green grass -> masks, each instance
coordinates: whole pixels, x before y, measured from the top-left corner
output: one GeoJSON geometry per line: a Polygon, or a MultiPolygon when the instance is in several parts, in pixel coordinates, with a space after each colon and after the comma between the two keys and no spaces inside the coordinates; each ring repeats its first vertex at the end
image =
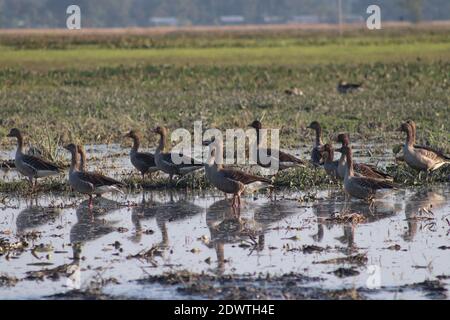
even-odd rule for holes
{"type": "Polygon", "coordinates": [[[233,32],[180,34],[160,36],[84,36],[70,37],[48,34],[44,36],[0,36],[0,120],[0,145],[12,144],[5,136],[11,127],[23,128],[32,141],[50,146],[54,153],[54,145],[48,141],[49,137],[62,144],[71,141],[87,143],[102,143],[123,142],[123,133],[131,128],[140,129],[145,135],[144,144],[154,146],[157,138],[147,130],[161,123],[171,129],[182,127],[192,131],[194,121],[202,119],[204,128],[245,128],[253,119],[263,117],[265,127],[281,128],[281,145],[287,149],[311,144],[314,135],[305,127],[313,120],[321,121],[326,142],[339,132],[349,131],[353,139],[386,143],[387,147],[404,141],[404,136],[394,131],[402,121],[411,118],[417,121],[419,142],[432,144],[449,152],[450,80],[450,45],[448,29],[393,29],[380,33],[353,31],[340,38],[333,32],[301,31],[239,33],[233,32]],[[364,91],[342,96],[335,91],[339,79],[364,83],[364,91]],[[290,87],[301,88],[304,96],[288,96],[283,92],[290,87]]]}
{"type": "Polygon", "coordinates": [[[23,67],[35,70],[63,69],[90,69],[96,67],[107,67],[123,65],[133,66],[137,63],[158,65],[165,64],[180,66],[189,65],[236,66],[240,65],[265,66],[271,65],[278,66],[290,65],[294,67],[299,66],[334,63],[374,63],[378,62],[389,63],[412,61],[419,59],[429,62],[438,60],[450,61],[450,42],[445,43],[430,43],[425,46],[420,43],[366,45],[352,44],[334,44],[299,46],[256,47],[190,48],[138,49],[109,49],[93,47],[83,47],[70,50],[53,50],[31,49],[17,51],[12,49],[4,48],[0,51],[0,67],[23,67]]]}

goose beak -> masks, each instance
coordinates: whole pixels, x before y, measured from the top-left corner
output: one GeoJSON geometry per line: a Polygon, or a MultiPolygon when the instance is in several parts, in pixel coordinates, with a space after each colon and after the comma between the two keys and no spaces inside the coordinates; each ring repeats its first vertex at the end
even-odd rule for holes
{"type": "Polygon", "coordinates": [[[131,136],[129,135],[131,134],[127,133],[123,135],[124,138],[128,138],[131,136]]]}
{"type": "Polygon", "coordinates": [[[10,132],[9,134],[8,132],[7,137],[13,137],[10,132]]]}
{"type": "Polygon", "coordinates": [[[400,131],[401,132],[402,131],[402,127],[397,128],[395,131],[400,131]]]}

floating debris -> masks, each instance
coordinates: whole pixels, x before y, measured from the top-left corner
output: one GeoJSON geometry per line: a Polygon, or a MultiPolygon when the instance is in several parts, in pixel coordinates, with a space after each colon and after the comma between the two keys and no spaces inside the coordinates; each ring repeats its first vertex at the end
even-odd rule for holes
{"type": "Polygon", "coordinates": [[[345,257],[331,259],[327,260],[319,261],[314,261],[313,264],[347,264],[364,265],[367,263],[368,259],[366,254],[356,254],[356,255],[345,257]]]}
{"type": "Polygon", "coordinates": [[[326,218],[327,221],[331,221],[335,223],[348,223],[357,224],[365,222],[367,219],[365,216],[359,213],[353,212],[345,211],[343,212],[339,212],[334,214],[332,217],[326,218]]]}
{"type": "MultiPolygon", "coordinates": [[[[27,276],[24,278],[27,280],[44,280],[45,278],[53,280],[58,280],[62,275],[68,277],[78,270],[79,270],[79,266],[76,264],[64,264],[52,269],[45,269],[37,271],[30,271],[26,272],[27,276]]],[[[48,265],[48,263],[35,263],[34,266],[41,265],[48,265]]]]}
{"type": "Polygon", "coordinates": [[[3,274],[4,275],[0,275],[0,287],[12,287],[16,285],[16,284],[19,280],[15,277],[10,276],[3,274]]]}
{"type": "Polygon", "coordinates": [[[360,272],[352,268],[339,268],[331,272],[328,273],[333,274],[340,278],[355,276],[360,274],[360,272]]]}

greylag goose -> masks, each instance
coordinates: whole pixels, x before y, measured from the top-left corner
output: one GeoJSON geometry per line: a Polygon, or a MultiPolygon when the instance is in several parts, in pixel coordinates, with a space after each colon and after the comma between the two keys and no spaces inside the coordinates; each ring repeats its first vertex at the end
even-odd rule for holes
{"type": "Polygon", "coordinates": [[[322,165],[323,163],[323,157],[321,152],[320,151],[323,145],[322,138],[322,129],[320,125],[317,121],[314,121],[310,123],[310,124],[307,128],[315,130],[315,140],[313,148],[311,152],[311,162],[315,165],[322,165]]]}
{"type": "Polygon", "coordinates": [[[302,160],[294,156],[279,150],[275,150],[270,148],[265,148],[261,147],[261,143],[260,130],[262,129],[262,125],[260,121],[254,120],[249,126],[256,130],[257,138],[257,163],[259,166],[267,168],[270,167],[272,161],[268,161],[268,163],[262,163],[260,158],[260,154],[265,155],[269,158],[274,158],[273,160],[278,160],[279,165],[279,169],[282,170],[289,168],[301,166],[305,166],[305,162],[302,160]],[[275,158],[271,156],[276,154],[278,151],[278,159],[275,158]]]}
{"type": "Polygon", "coordinates": [[[172,157],[172,153],[167,151],[168,148],[167,141],[168,130],[164,127],[159,126],[152,130],[155,133],[159,135],[160,137],[159,143],[155,153],[155,162],[158,169],[168,174],[170,178],[170,183],[173,183],[173,175],[178,175],[182,176],[193,171],[201,169],[205,166],[203,163],[196,164],[193,159],[183,155],[179,154],[178,156],[183,159],[180,164],[173,163],[172,157]]]}
{"type": "Polygon", "coordinates": [[[76,145],[80,157],[79,170],[84,172],[85,170],[86,172],[86,167],[87,163],[86,158],[86,153],[83,145],[79,144],[76,145]]]}
{"type": "Polygon", "coordinates": [[[404,122],[398,130],[406,133],[406,141],[403,147],[404,160],[408,165],[414,169],[424,171],[430,172],[435,170],[446,164],[450,164],[450,158],[446,156],[440,152],[428,147],[416,146],[414,145],[415,139],[415,124],[404,122]]]}
{"type": "Polygon", "coordinates": [[[369,177],[361,176],[355,176],[353,165],[352,152],[350,147],[347,145],[335,150],[340,152],[346,156],[346,160],[347,168],[345,175],[344,182],[344,189],[347,194],[351,196],[356,198],[365,200],[372,203],[374,199],[377,190],[382,189],[390,189],[395,188],[395,184],[391,181],[369,177]]]}
{"type": "Polygon", "coordinates": [[[337,91],[342,94],[345,94],[353,92],[358,90],[362,87],[362,83],[357,83],[359,84],[353,83],[348,83],[344,81],[340,80],[337,86],[337,91]]]}
{"type": "Polygon", "coordinates": [[[205,174],[208,181],[216,188],[225,193],[233,194],[232,207],[240,207],[241,201],[241,194],[245,191],[249,191],[253,192],[263,188],[271,188],[271,180],[266,178],[246,173],[242,171],[229,168],[224,168],[222,162],[221,157],[223,160],[223,142],[219,139],[215,139],[208,141],[204,141],[202,145],[209,146],[209,155],[207,163],[205,165],[205,174]]]}
{"type": "Polygon", "coordinates": [[[54,175],[58,175],[62,170],[55,164],[49,161],[38,156],[28,155],[23,152],[24,147],[23,140],[23,136],[19,129],[14,128],[9,131],[8,137],[13,137],[17,138],[17,149],[15,157],[15,166],[18,171],[23,175],[28,178],[33,190],[37,183],[37,179],[43,177],[54,175]]]}
{"type": "Polygon", "coordinates": [[[407,120],[406,123],[407,123],[411,126],[412,132],[412,136],[414,147],[415,148],[428,150],[434,152],[448,160],[450,160],[450,158],[444,154],[442,153],[444,152],[435,149],[429,146],[426,146],[415,144],[416,142],[416,123],[412,120],[407,120]]]}
{"type": "Polygon", "coordinates": [[[119,187],[124,187],[124,184],[118,181],[100,174],[92,172],[80,171],[78,155],[79,155],[78,147],[74,144],[70,144],[64,147],[67,151],[71,152],[71,164],[69,172],[69,185],[75,190],[81,193],[89,195],[89,207],[92,208],[92,195],[101,195],[110,192],[117,192],[124,193],[119,187]]]}
{"type": "Polygon", "coordinates": [[[324,162],[323,166],[327,174],[334,179],[338,177],[338,160],[334,160],[334,149],[332,145],[327,143],[320,148],[320,152],[321,151],[323,156],[324,162]]]}
{"type": "MultiPolygon", "coordinates": [[[[381,171],[375,166],[367,164],[357,163],[353,163],[354,172],[356,176],[362,176],[374,178],[379,179],[393,180],[393,177],[381,171]]],[[[345,173],[347,169],[346,158],[347,158],[345,154],[341,154],[341,156],[338,162],[338,177],[343,181],[345,177],[345,173]]],[[[349,146],[349,134],[339,134],[337,138],[337,142],[339,142],[344,146],[349,146]]]]}
{"type": "Polygon", "coordinates": [[[154,172],[158,170],[157,166],[155,162],[155,157],[152,153],[146,152],[139,152],[140,142],[140,135],[136,130],[132,130],[124,136],[133,140],[133,146],[130,152],[130,158],[131,162],[136,169],[141,172],[142,178],[144,179],[146,173],[152,174],[154,172]]]}

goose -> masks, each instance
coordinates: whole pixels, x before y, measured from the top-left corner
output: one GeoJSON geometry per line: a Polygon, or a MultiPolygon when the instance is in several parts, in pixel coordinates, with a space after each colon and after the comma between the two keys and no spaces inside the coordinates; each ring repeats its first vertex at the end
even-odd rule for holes
{"type": "Polygon", "coordinates": [[[396,187],[392,181],[363,176],[356,176],[354,172],[352,153],[351,148],[347,145],[340,147],[340,149],[335,150],[340,152],[346,156],[347,169],[345,173],[344,184],[344,189],[347,194],[353,197],[367,201],[372,204],[377,190],[382,189],[392,189],[396,187]]]}
{"type": "Polygon", "coordinates": [[[85,171],[86,171],[87,162],[86,157],[86,153],[83,145],[79,144],[76,145],[78,152],[78,153],[80,157],[79,170],[84,172],[85,171]]]}
{"type": "Polygon", "coordinates": [[[61,174],[61,169],[57,165],[41,157],[32,155],[24,154],[23,136],[20,130],[16,128],[12,128],[7,136],[8,137],[13,137],[17,138],[17,149],[14,162],[17,170],[23,175],[27,177],[33,190],[37,184],[37,179],[39,178],[61,174]]]}
{"type": "Polygon", "coordinates": [[[450,160],[450,159],[448,156],[444,155],[442,151],[437,150],[429,146],[426,146],[415,144],[416,142],[416,123],[412,120],[407,120],[406,123],[407,123],[411,126],[412,132],[412,136],[414,147],[415,148],[428,150],[434,152],[448,160],[450,160]]]}
{"type": "Polygon", "coordinates": [[[294,167],[300,167],[298,166],[304,167],[306,162],[292,155],[279,150],[275,150],[270,148],[262,148],[260,144],[261,144],[261,140],[260,131],[262,128],[262,123],[258,120],[254,120],[249,126],[255,129],[257,136],[257,164],[262,167],[269,168],[272,162],[273,161],[277,161],[279,165],[279,169],[282,170],[294,167]],[[266,155],[272,160],[267,163],[262,163],[260,160],[260,154],[266,155]],[[278,159],[271,155],[275,155],[278,151],[278,159]]]}
{"type": "Polygon", "coordinates": [[[334,160],[334,149],[332,145],[328,143],[327,143],[320,148],[320,152],[321,150],[323,156],[324,162],[323,166],[327,174],[334,179],[338,177],[338,160],[334,160]]]}
{"type": "Polygon", "coordinates": [[[79,153],[77,146],[72,143],[63,147],[71,153],[71,163],[69,173],[69,185],[75,190],[81,193],[89,195],[89,208],[92,208],[93,195],[101,195],[110,192],[117,192],[124,193],[120,188],[125,186],[124,184],[118,181],[100,174],[92,172],[80,171],[79,161],[78,157],[79,153]]]}
{"type": "Polygon", "coordinates": [[[320,150],[323,145],[322,138],[322,129],[320,125],[317,121],[314,121],[310,123],[310,124],[307,128],[315,130],[315,134],[316,134],[313,148],[311,152],[311,161],[314,165],[318,166],[323,164],[323,158],[322,154],[320,150]]]}
{"type": "Polygon", "coordinates": [[[415,138],[415,124],[405,122],[396,130],[406,133],[406,141],[403,147],[404,160],[410,167],[417,170],[430,172],[438,169],[444,165],[450,164],[450,158],[440,152],[428,147],[414,146],[415,138]]]}
{"type": "Polygon", "coordinates": [[[146,152],[139,152],[140,142],[140,134],[136,130],[132,130],[124,136],[127,138],[131,138],[133,141],[133,146],[130,152],[130,160],[133,165],[141,174],[143,180],[146,173],[152,174],[154,172],[159,171],[155,161],[155,157],[152,153],[146,152]]]}
{"type": "Polygon", "coordinates": [[[362,83],[357,83],[359,84],[353,83],[348,83],[344,81],[340,80],[337,86],[337,91],[342,94],[350,93],[356,91],[362,87],[362,83]]]}
{"type": "MultiPolygon", "coordinates": [[[[381,171],[375,166],[367,164],[358,163],[354,163],[353,165],[355,176],[364,176],[379,179],[393,180],[393,177],[381,171]]],[[[338,161],[338,171],[337,169],[338,177],[343,181],[345,177],[345,173],[347,169],[346,160],[346,155],[341,153],[341,157],[338,161]]],[[[338,135],[336,141],[341,143],[343,147],[344,146],[349,146],[349,135],[344,133],[338,135]]]]}
{"type": "Polygon", "coordinates": [[[174,175],[182,176],[193,171],[201,169],[205,166],[203,163],[196,164],[192,158],[179,154],[179,157],[183,159],[182,163],[178,164],[174,163],[172,159],[172,153],[166,151],[168,147],[167,143],[167,139],[168,131],[165,127],[159,126],[153,129],[153,133],[159,134],[160,138],[159,143],[155,153],[155,163],[158,169],[168,174],[170,178],[170,183],[172,184],[174,175]]]}
{"type": "Polygon", "coordinates": [[[224,193],[233,194],[232,207],[240,207],[241,203],[241,194],[245,191],[253,192],[265,188],[272,188],[271,180],[258,176],[249,174],[239,170],[228,168],[224,168],[221,160],[219,159],[223,158],[223,142],[219,139],[211,139],[213,140],[203,141],[203,146],[209,146],[209,155],[207,163],[205,165],[205,175],[209,183],[224,193]]]}

